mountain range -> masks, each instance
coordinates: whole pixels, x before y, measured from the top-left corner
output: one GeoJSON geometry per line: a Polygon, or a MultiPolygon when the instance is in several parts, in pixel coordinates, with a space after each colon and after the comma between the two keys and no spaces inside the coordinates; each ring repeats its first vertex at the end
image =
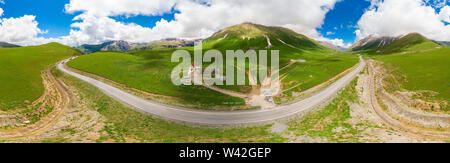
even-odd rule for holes
{"type": "Polygon", "coordinates": [[[21,47],[21,46],[16,45],[5,42],[0,42],[0,48],[8,48],[21,47]]]}
{"type": "Polygon", "coordinates": [[[330,49],[332,49],[338,51],[345,51],[347,48],[342,47],[334,45],[328,42],[324,41],[318,41],[319,44],[330,49]]]}
{"type": "Polygon", "coordinates": [[[173,38],[167,38],[169,39],[165,39],[151,42],[152,43],[132,43],[125,41],[108,41],[101,44],[91,45],[87,44],[76,47],[78,49],[88,54],[100,51],[109,51],[122,52],[126,52],[134,50],[148,50],[152,49],[171,48],[194,46],[195,42],[198,41],[202,41],[200,40],[188,40],[173,38]]]}
{"type": "Polygon", "coordinates": [[[399,52],[406,51],[422,50],[435,48],[440,46],[440,45],[426,38],[418,33],[412,33],[396,37],[385,37],[387,36],[378,37],[370,36],[359,41],[352,46],[349,50],[354,51],[362,51],[366,52],[370,54],[390,54],[399,52]]]}
{"type": "Polygon", "coordinates": [[[442,46],[450,47],[450,41],[433,41],[433,42],[442,46]]]}

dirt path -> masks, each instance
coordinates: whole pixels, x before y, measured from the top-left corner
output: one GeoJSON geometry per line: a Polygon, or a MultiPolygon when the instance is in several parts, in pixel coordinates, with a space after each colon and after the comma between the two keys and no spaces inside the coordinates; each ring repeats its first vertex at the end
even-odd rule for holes
{"type": "MultiPolygon", "coordinates": [[[[42,76],[44,84],[46,88],[46,92],[44,98],[40,100],[50,103],[53,108],[53,111],[41,119],[37,122],[33,124],[22,127],[6,130],[0,131],[0,139],[21,138],[36,135],[40,133],[55,124],[55,123],[66,111],[68,106],[71,102],[72,96],[68,90],[67,86],[58,80],[51,74],[50,69],[47,69],[42,76]],[[53,102],[52,99],[56,99],[53,102]]],[[[40,107],[47,107],[44,104],[40,107]]]]}
{"type": "MultiPolygon", "coordinates": [[[[392,117],[392,113],[388,113],[384,111],[377,97],[377,93],[381,92],[382,86],[382,78],[376,74],[378,73],[373,61],[368,60],[369,73],[369,77],[367,82],[369,90],[369,103],[374,112],[388,125],[394,128],[407,134],[412,134],[416,136],[438,137],[439,138],[450,138],[450,132],[441,132],[419,128],[414,126],[403,123],[397,120],[392,117]]],[[[416,114],[414,118],[425,119],[421,115],[416,114]],[[420,116],[422,117],[416,117],[420,116]]],[[[383,98],[383,96],[380,97],[383,98]]]]}

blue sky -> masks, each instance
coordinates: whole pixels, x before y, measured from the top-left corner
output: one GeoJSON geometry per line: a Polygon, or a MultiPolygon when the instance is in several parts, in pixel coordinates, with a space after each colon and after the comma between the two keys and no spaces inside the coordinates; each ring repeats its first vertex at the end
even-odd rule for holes
{"type": "Polygon", "coordinates": [[[358,21],[368,7],[370,7],[370,2],[362,0],[345,0],[336,4],[334,9],[327,13],[326,17],[324,21],[324,25],[322,25],[322,28],[318,29],[324,37],[332,39],[338,38],[339,39],[343,39],[345,43],[352,43],[355,39],[356,35],[355,34],[356,26],[358,21]]]}
{"type": "MultiPolygon", "coordinates": [[[[70,0],[40,0],[36,1],[24,0],[4,0],[4,4],[0,3],[0,7],[5,11],[3,17],[9,18],[10,17],[20,17],[24,15],[35,15],[38,23],[39,21],[39,28],[49,32],[40,35],[46,38],[65,36],[69,34],[71,28],[70,26],[74,21],[71,20],[78,14],[76,13],[71,14],[64,12],[65,4],[69,4],[70,0]]],[[[120,16],[116,16],[112,17],[113,19],[127,23],[133,23],[138,24],[144,27],[153,27],[157,21],[163,18],[167,20],[173,20],[174,14],[165,14],[161,16],[144,16],[140,15],[132,17],[120,16]]]]}
{"type": "Polygon", "coordinates": [[[211,1],[211,4],[198,3],[198,1],[158,0],[139,1],[119,0],[46,0],[33,1],[29,0],[0,0],[0,7],[4,12],[1,19],[21,18],[25,15],[32,15],[36,16],[35,20],[26,20],[25,26],[17,30],[29,29],[30,34],[16,37],[1,32],[1,28],[8,29],[2,31],[9,31],[16,28],[11,22],[8,27],[0,25],[0,41],[16,41],[21,45],[43,43],[47,41],[57,41],[72,45],[100,42],[113,39],[123,39],[129,41],[149,41],[166,37],[205,37],[222,28],[239,23],[237,20],[253,21],[267,25],[286,26],[298,32],[316,39],[341,40],[347,45],[353,43],[358,39],[374,34],[395,36],[410,32],[418,32],[438,40],[450,40],[449,24],[450,20],[450,12],[449,1],[445,0],[348,0],[319,0],[312,2],[308,0],[265,0],[262,7],[260,1],[256,0],[252,1],[248,0],[238,1],[211,1]],[[377,2],[392,10],[398,10],[398,12],[380,11],[376,10],[377,14],[363,16],[369,9],[372,2],[377,2]],[[152,29],[160,19],[166,20],[157,29],[152,29]],[[244,15],[238,12],[248,10],[255,13],[244,15]],[[70,4],[71,13],[65,12],[65,7],[70,4]],[[73,19],[81,14],[86,16],[74,21],[73,19]],[[256,6],[264,8],[258,11],[251,7],[256,6]],[[334,6],[329,12],[324,6],[334,6]],[[428,7],[435,9],[433,13],[429,13],[428,7]],[[179,14],[179,21],[174,18],[175,13],[179,14]],[[37,27],[33,27],[33,21],[39,23],[37,27]],[[365,27],[357,27],[359,21],[365,27]],[[440,13],[445,6],[447,8],[445,12],[440,13]],[[228,11],[237,8],[234,13],[228,11]],[[78,27],[72,27],[77,21],[78,27]],[[129,24],[131,23],[139,25],[138,27],[129,24]],[[278,4],[278,8],[270,8],[278,4]],[[430,14],[437,16],[428,18],[430,14]],[[405,25],[399,27],[397,23],[405,25]],[[130,37],[139,37],[134,40],[130,37]],[[383,23],[376,22],[387,20],[383,23]],[[322,20],[324,14],[326,19],[322,20]],[[421,19],[416,21],[416,17],[421,19]]]}
{"type": "Polygon", "coordinates": [[[42,36],[49,37],[54,37],[61,36],[69,34],[70,30],[70,26],[72,22],[74,15],[64,13],[64,5],[70,1],[68,0],[38,0],[40,1],[32,0],[4,0],[5,4],[0,3],[0,7],[3,8],[4,12],[3,17],[5,18],[16,17],[20,17],[24,15],[35,15],[36,19],[39,23],[39,27],[44,30],[48,30],[48,33],[42,36]]]}
{"type": "MultiPolygon", "coordinates": [[[[47,33],[40,35],[46,38],[65,36],[69,34],[71,27],[69,26],[73,23],[72,19],[76,16],[76,13],[72,14],[64,12],[64,6],[69,3],[70,0],[41,0],[37,1],[23,0],[4,0],[6,4],[0,4],[0,6],[5,11],[3,17],[9,18],[10,17],[19,17],[25,15],[35,15],[40,29],[48,31],[47,33]]],[[[355,37],[353,25],[354,26],[366,8],[370,6],[370,2],[362,0],[346,0],[337,3],[334,9],[327,14],[323,27],[318,29],[323,36],[331,39],[338,38],[343,39],[345,42],[350,43],[354,41],[355,37]],[[333,32],[333,35],[327,35],[327,32],[333,32]]],[[[163,18],[170,21],[174,19],[174,14],[169,13],[161,16],[143,16],[141,15],[129,17],[123,15],[121,16],[116,16],[110,17],[116,20],[127,23],[134,23],[146,27],[153,27],[157,21],[163,18]]]]}

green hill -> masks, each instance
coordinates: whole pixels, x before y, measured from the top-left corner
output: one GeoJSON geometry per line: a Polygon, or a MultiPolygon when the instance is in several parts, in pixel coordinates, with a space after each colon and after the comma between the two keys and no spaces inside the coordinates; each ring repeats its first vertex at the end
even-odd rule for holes
{"type": "Polygon", "coordinates": [[[417,33],[411,33],[401,38],[386,46],[377,49],[377,53],[380,54],[389,54],[407,51],[413,51],[430,49],[434,48],[439,47],[439,45],[429,40],[421,35],[417,33]]]}
{"type": "Polygon", "coordinates": [[[394,41],[388,43],[382,44],[380,47],[379,44],[383,42],[377,41],[372,41],[375,43],[371,44],[367,44],[366,46],[362,46],[358,50],[361,52],[369,54],[390,54],[404,52],[411,52],[436,48],[441,46],[431,41],[420,34],[418,33],[411,33],[407,35],[402,37],[398,37],[394,39],[394,41]]]}
{"type": "MultiPolygon", "coordinates": [[[[419,91],[428,90],[439,93],[433,97],[425,97],[427,98],[442,100],[449,102],[450,100],[450,64],[450,48],[446,47],[423,52],[416,52],[405,54],[397,53],[399,54],[373,56],[376,59],[382,61],[386,64],[387,68],[394,71],[394,76],[396,76],[400,83],[402,88],[412,91],[419,91]]],[[[440,108],[446,112],[450,108],[440,108]]]]}
{"type": "Polygon", "coordinates": [[[26,105],[25,101],[32,102],[40,97],[44,90],[41,77],[41,71],[50,65],[64,59],[72,56],[82,54],[78,50],[56,43],[51,43],[39,46],[35,46],[15,48],[0,48],[0,63],[1,67],[0,72],[0,110],[9,110],[26,105]]]}
{"type": "Polygon", "coordinates": [[[216,33],[208,39],[204,40],[204,44],[208,47],[216,49],[239,49],[244,50],[255,49],[253,50],[272,48],[272,47],[289,46],[293,46],[299,49],[308,50],[323,50],[327,49],[315,41],[303,35],[297,33],[289,29],[280,27],[272,27],[266,26],[250,23],[244,23],[230,27],[229,27],[216,33]],[[269,44],[270,41],[271,47],[269,44]]]}

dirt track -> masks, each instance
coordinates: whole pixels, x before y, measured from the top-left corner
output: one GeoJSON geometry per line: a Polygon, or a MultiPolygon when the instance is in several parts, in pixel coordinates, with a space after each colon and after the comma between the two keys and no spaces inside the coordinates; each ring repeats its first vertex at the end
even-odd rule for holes
{"type": "Polygon", "coordinates": [[[369,77],[367,82],[368,86],[370,92],[369,103],[371,107],[375,112],[384,122],[390,126],[407,134],[412,134],[415,136],[422,136],[443,138],[450,139],[450,132],[444,130],[444,132],[435,131],[431,129],[426,129],[409,124],[402,122],[392,117],[395,116],[402,116],[406,118],[422,122],[426,122],[431,123],[435,122],[440,123],[447,123],[450,119],[445,115],[439,115],[421,114],[416,112],[410,111],[404,108],[395,107],[391,104],[399,105],[394,102],[387,105],[387,111],[383,110],[383,108],[378,98],[379,97],[381,98],[381,101],[385,102],[389,100],[387,98],[382,85],[383,79],[378,70],[374,61],[368,60],[369,73],[369,77]],[[377,97],[377,93],[381,92],[384,96],[379,96],[377,97]],[[393,108],[397,111],[389,112],[393,108]],[[400,115],[396,115],[397,112],[400,115]],[[401,109],[403,111],[398,111],[401,109]]]}
{"type": "MultiPolygon", "coordinates": [[[[43,117],[35,123],[29,125],[21,124],[18,126],[24,125],[23,127],[19,127],[0,131],[0,139],[21,138],[36,135],[53,125],[65,112],[67,108],[71,101],[72,96],[70,92],[66,86],[62,82],[58,80],[51,74],[50,69],[47,69],[42,75],[43,83],[46,88],[44,95],[34,103],[42,103],[40,108],[49,106],[53,108],[52,112],[43,117]]],[[[37,109],[34,114],[40,114],[41,110],[37,109]]]]}

